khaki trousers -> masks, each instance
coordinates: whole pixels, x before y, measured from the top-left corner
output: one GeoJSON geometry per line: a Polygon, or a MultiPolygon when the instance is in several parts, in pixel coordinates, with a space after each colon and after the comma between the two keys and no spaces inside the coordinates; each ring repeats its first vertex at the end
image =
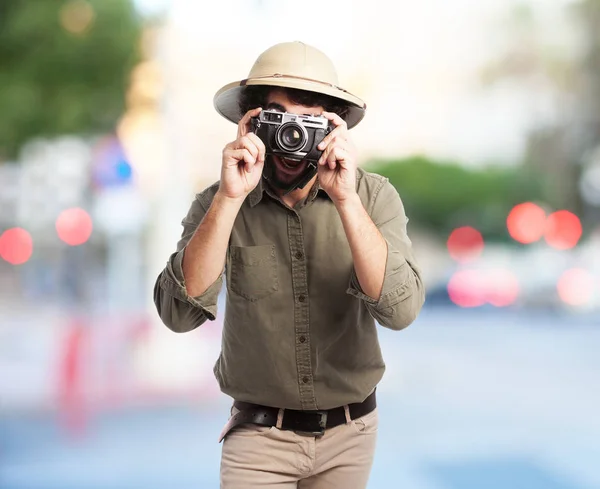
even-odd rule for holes
{"type": "MultiPolygon", "coordinates": [[[[324,435],[318,437],[301,434],[272,427],[265,427],[247,424],[239,426],[230,432],[223,441],[220,473],[221,489],[319,489],[362,489],[366,488],[373,460],[376,443],[378,423],[378,414],[376,408],[373,412],[342,425],[326,430],[324,435]]],[[[238,411],[233,407],[232,415],[238,411]]]]}

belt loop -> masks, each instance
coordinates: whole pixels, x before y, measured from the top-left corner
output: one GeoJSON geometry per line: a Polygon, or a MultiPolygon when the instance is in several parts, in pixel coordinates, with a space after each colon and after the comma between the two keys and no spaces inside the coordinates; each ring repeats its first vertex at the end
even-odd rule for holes
{"type": "Polygon", "coordinates": [[[284,409],[282,408],[281,407],[278,411],[276,426],[277,429],[281,429],[282,428],[282,424],[284,412],[284,409]]]}
{"type": "Polygon", "coordinates": [[[343,406],[346,420],[346,424],[351,423],[352,419],[351,418],[349,407],[348,405],[345,405],[343,406]]]}

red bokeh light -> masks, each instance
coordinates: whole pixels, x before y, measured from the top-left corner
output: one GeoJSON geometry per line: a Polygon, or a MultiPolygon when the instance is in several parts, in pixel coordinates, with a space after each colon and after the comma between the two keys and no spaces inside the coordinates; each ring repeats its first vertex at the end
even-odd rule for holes
{"type": "Polygon", "coordinates": [[[450,300],[457,305],[461,307],[468,308],[479,307],[485,303],[485,295],[484,278],[478,270],[462,270],[456,272],[451,278],[448,284],[447,289],[450,300]]]}
{"type": "Polygon", "coordinates": [[[73,208],[62,211],[56,221],[56,229],[60,239],[69,245],[74,246],[80,245],[86,242],[91,235],[93,229],[92,220],[88,213],[84,210],[80,208],[73,208]]]}
{"type": "Polygon", "coordinates": [[[14,265],[19,265],[28,261],[32,254],[33,248],[33,242],[30,234],[25,230],[21,228],[12,228],[5,231],[0,237],[0,256],[8,262],[14,265]]]}
{"type": "Polygon", "coordinates": [[[575,247],[582,235],[582,226],[578,217],[574,214],[566,210],[562,210],[552,213],[548,218],[545,233],[546,242],[551,246],[559,250],[569,249],[575,247]]]}
{"type": "Polygon", "coordinates": [[[507,226],[510,236],[517,241],[524,244],[532,243],[541,239],[546,228],[546,213],[542,208],[535,204],[530,202],[526,202],[515,206],[510,212],[507,219],[507,226]]]}
{"type": "Polygon", "coordinates": [[[594,292],[594,278],[592,274],[586,270],[578,268],[573,268],[564,272],[559,279],[557,285],[558,294],[561,300],[566,303],[573,306],[582,306],[589,302],[594,292]]]}
{"type": "Polygon", "coordinates": [[[480,256],[484,247],[484,241],[480,232],[473,227],[465,226],[456,229],[451,233],[447,241],[448,250],[452,258],[461,263],[466,263],[474,260],[480,256]]]}
{"type": "Polygon", "coordinates": [[[514,273],[507,269],[500,268],[487,271],[479,270],[462,270],[458,271],[451,277],[447,288],[449,297],[452,302],[461,307],[469,308],[478,307],[488,303],[498,307],[505,307],[514,303],[518,297],[519,291],[519,284],[517,278],[514,273]]]}

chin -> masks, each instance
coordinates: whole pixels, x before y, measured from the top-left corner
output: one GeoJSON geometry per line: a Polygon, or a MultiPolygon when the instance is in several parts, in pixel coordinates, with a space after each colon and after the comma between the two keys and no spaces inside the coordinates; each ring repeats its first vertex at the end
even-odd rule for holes
{"type": "Polygon", "coordinates": [[[280,174],[279,171],[276,171],[274,177],[279,186],[281,186],[286,187],[290,185],[294,182],[295,178],[291,178],[288,176],[284,174],[280,174]]]}

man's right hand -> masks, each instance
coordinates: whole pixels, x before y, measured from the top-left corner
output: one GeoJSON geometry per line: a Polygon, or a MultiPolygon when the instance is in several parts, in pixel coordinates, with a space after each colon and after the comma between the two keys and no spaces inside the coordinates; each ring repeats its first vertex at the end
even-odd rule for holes
{"type": "Polygon", "coordinates": [[[258,115],[262,111],[260,107],[249,111],[244,115],[238,124],[238,131],[236,140],[226,145],[223,151],[220,186],[218,192],[223,196],[231,199],[242,200],[258,185],[263,172],[265,157],[265,145],[258,136],[250,131],[250,119],[258,115]]]}

